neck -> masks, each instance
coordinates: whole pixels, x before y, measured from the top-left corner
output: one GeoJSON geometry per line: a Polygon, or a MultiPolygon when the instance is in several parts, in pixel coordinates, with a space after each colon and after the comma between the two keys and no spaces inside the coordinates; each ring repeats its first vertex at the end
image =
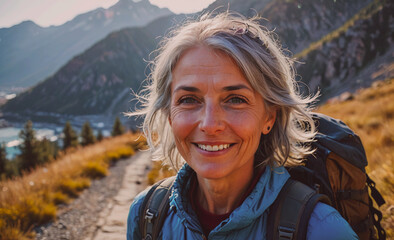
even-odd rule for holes
{"type": "Polygon", "coordinates": [[[204,209],[212,213],[217,214],[225,214],[233,211],[239,205],[242,200],[243,195],[249,186],[253,178],[253,168],[251,168],[250,171],[243,171],[237,174],[225,178],[217,179],[209,179],[203,178],[197,175],[198,185],[197,197],[199,202],[204,209]]]}

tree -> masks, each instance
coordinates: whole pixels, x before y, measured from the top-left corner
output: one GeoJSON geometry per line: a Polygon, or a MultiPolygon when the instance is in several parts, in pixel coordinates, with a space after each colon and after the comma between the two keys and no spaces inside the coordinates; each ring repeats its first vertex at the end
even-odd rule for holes
{"type": "Polygon", "coordinates": [[[34,167],[38,164],[40,156],[38,144],[35,136],[35,132],[33,129],[33,124],[30,120],[28,121],[27,121],[23,129],[20,131],[19,136],[22,140],[22,142],[19,146],[20,152],[19,156],[20,162],[20,166],[21,170],[28,170],[34,167]]]}
{"type": "Polygon", "coordinates": [[[99,141],[99,142],[103,140],[104,137],[101,128],[98,132],[97,137],[97,141],[99,141]]]}
{"type": "Polygon", "coordinates": [[[58,146],[56,142],[52,142],[49,140],[45,138],[43,140],[39,141],[38,142],[39,155],[39,159],[38,163],[41,164],[49,161],[53,159],[57,156],[58,150],[58,146]]]}
{"type": "Polygon", "coordinates": [[[91,144],[93,144],[96,140],[95,136],[94,136],[92,128],[91,129],[90,124],[89,122],[85,122],[82,128],[81,133],[81,145],[84,146],[91,144]]]}
{"type": "Polygon", "coordinates": [[[124,127],[121,122],[119,118],[120,117],[116,117],[113,127],[111,134],[113,136],[115,136],[122,135],[125,131],[124,127]]]}
{"type": "Polygon", "coordinates": [[[0,175],[5,172],[7,160],[5,144],[3,143],[1,144],[0,145],[0,175]]]}
{"type": "Polygon", "coordinates": [[[70,123],[70,122],[67,121],[63,130],[64,137],[63,142],[63,150],[64,150],[70,147],[76,147],[78,144],[78,136],[77,134],[72,127],[70,123]]]}

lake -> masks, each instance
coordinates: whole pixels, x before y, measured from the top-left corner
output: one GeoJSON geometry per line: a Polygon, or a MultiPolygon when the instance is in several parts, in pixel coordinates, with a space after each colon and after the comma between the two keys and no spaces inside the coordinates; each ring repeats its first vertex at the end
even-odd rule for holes
{"type": "MultiPolygon", "coordinates": [[[[0,143],[6,145],[7,159],[11,159],[16,156],[19,152],[19,148],[17,147],[21,144],[21,139],[19,138],[19,134],[22,129],[23,128],[12,127],[9,127],[5,128],[1,128],[0,131],[0,143]]],[[[34,128],[36,134],[36,138],[40,140],[44,138],[46,138],[50,140],[51,141],[57,141],[59,136],[55,134],[55,130],[46,128],[37,128],[39,129],[34,128]]]]}

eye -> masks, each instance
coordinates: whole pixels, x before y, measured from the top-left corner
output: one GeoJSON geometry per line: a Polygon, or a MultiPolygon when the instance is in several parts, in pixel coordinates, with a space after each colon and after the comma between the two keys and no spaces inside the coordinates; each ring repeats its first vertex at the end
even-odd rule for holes
{"type": "Polygon", "coordinates": [[[234,97],[230,97],[227,101],[228,103],[233,104],[238,104],[247,103],[247,101],[244,97],[238,96],[232,96],[234,97]]]}
{"type": "Polygon", "coordinates": [[[199,102],[195,97],[189,96],[183,96],[185,97],[181,97],[178,101],[178,104],[194,104],[199,102]]]}

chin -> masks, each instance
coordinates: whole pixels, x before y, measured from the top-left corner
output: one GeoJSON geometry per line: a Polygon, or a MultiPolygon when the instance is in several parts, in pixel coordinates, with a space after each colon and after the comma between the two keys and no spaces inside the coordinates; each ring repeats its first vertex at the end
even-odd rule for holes
{"type": "Polygon", "coordinates": [[[199,177],[205,178],[208,179],[218,179],[223,178],[229,175],[229,171],[225,171],[225,169],[222,165],[222,164],[213,163],[209,164],[204,164],[203,167],[200,163],[198,167],[194,167],[192,166],[193,169],[199,177]]]}

